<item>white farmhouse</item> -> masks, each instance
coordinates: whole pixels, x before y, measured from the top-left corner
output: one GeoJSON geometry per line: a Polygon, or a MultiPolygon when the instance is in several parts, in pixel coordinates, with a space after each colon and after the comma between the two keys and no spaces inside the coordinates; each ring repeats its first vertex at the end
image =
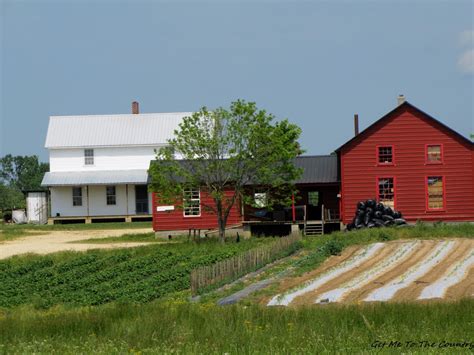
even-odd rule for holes
{"type": "Polygon", "coordinates": [[[109,219],[113,219],[129,221],[141,219],[151,219],[151,194],[147,190],[147,171],[151,160],[155,158],[155,150],[165,145],[168,139],[172,138],[174,131],[185,116],[190,116],[191,112],[179,113],[152,113],[142,114],[138,113],[138,103],[134,102],[132,106],[132,114],[72,116],[54,116],[50,117],[45,147],[49,150],[50,171],[43,178],[42,185],[50,189],[51,213],[50,223],[69,220],[82,220],[87,223],[109,219]]]}

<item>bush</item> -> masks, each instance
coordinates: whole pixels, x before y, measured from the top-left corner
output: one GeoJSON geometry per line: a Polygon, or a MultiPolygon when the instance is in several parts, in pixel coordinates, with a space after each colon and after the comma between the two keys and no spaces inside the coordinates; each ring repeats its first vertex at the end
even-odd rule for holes
{"type": "Polygon", "coordinates": [[[332,239],[328,241],[321,247],[321,250],[324,254],[328,256],[333,255],[340,255],[340,254],[344,248],[344,244],[341,240],[337,239],[332,239]]]}

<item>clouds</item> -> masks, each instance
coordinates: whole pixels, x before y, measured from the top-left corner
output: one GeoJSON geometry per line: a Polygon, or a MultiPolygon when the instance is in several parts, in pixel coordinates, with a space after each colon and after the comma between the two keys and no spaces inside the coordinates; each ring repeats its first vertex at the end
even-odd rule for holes
{"type": "Polygon", "coordinates": [[[458,67],[463,73],[470,74],[474,74],[474,30],[467,30],[462,32],[459,36],[459,42],[461,46],[465,48],[458,61],[458,67]]]}

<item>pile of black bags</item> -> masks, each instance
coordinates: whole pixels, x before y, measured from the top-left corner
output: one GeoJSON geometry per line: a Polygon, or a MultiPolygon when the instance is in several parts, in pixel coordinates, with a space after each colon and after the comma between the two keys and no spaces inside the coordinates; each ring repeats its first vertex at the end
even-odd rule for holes
{"type": "Polygon", "coordinates": [[[367,228],[373,228],[391,226],[406,225],[406,221],[402,217],[402,213],[380,203],[373,199],[369,199],[369,200],[358,202],[356,214],[352,222],[346,226],[348,230],[367,228]]]}

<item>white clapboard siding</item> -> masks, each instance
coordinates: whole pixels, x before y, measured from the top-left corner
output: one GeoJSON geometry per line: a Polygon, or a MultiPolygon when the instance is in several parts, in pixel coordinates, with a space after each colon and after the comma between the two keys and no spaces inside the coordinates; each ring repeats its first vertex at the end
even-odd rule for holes
{"type": "MultiPolygon", "coordinates": [[[[106,200],[106,186],[100,185],[92,185],[88,187],[89,191],[89,212],[87,209],[87,188],[83,185],[82,190],[83,201],[82,206],[72,206],[72,187],[68,186],[62,187],[51,187],[51,207],[52,217],[56,217],[59,212],[61,217],[111,216],[132,215],[136,215],[135,185],[128,185],[128,204],[127,201],[127,189],[125,185],[116,185],[116,205],[107,205],[106,200]]],[[[152,203],[151,193],[148,194],[149,202],[149,213],[151,213],[152,203]]]]}
{"type": "Polygon", "coordinates": [[[84,149],[50,149],[50,172],[85,171],[114,170],[123,170],[148,169],[151,160],[155,159],[155,154],[154,150],[159,148],[159,146],[151,147],[138,146],[134,147],[122,147],[94,148],[94,165],[85,165],[84,154],[84,149]]]}

